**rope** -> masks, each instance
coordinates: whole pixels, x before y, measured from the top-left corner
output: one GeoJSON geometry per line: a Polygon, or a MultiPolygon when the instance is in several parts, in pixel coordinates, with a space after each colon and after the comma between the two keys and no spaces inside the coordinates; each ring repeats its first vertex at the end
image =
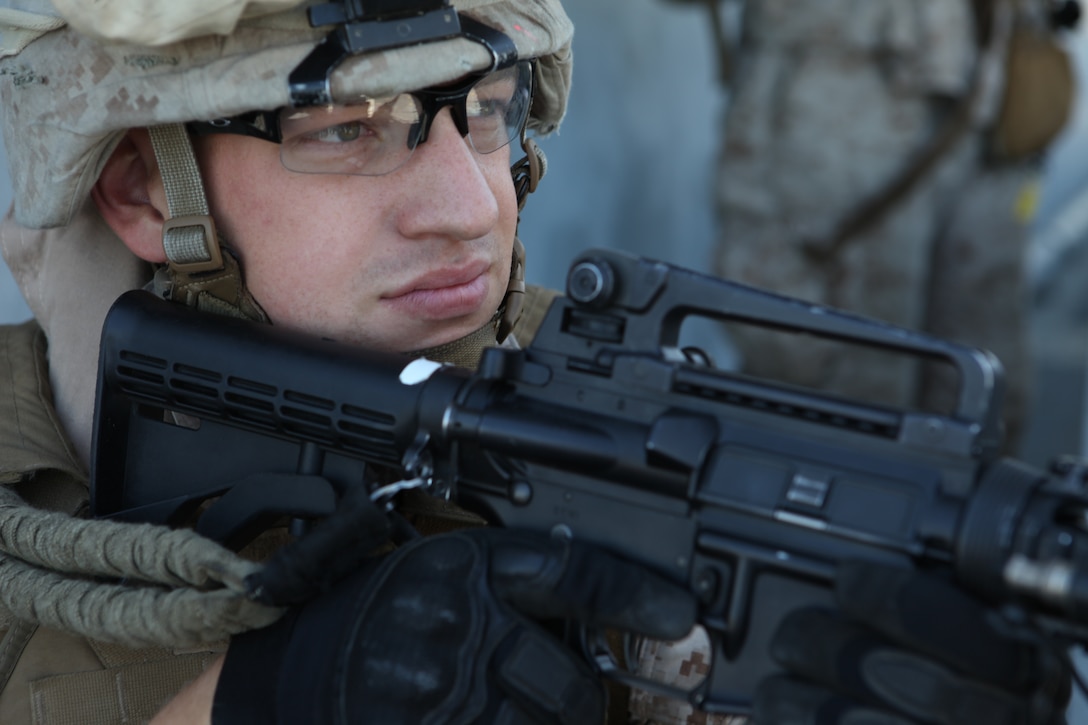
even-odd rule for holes
{"type": "Polygon", "coordinates": [[[72,631],[94,639],[131,646],[187,647],[214,642],[249,629],[266,626],[277,619],[283,610],[255,603],[246,596],[244,579],[261,565],[243,559],[215,543],[187,530],[171,530],[161,526],[75,519],[64,514],[33,509],[9,489],[0,486],[0,607],[21,620],[72,631]],[[109,577],[112,581],[98,581],[92,577],[109,577]]]}

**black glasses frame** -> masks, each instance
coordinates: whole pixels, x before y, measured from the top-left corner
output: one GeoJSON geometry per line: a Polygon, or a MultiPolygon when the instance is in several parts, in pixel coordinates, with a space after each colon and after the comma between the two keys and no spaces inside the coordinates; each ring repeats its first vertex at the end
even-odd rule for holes
{"type": "MultiPolygon", "coordinates": [[[[467,98],[472,89],[481,81],[491,75],[494,71],[471,74],[461,83],[406,92],[421,102],[422,116],[420,122],[414,125],[408,137],[408,145],[412,150],[427,140],[433,120],[444,107],[449,107],[456,127],[463,138],[469,135],[467,111],[467,98]]],[[[234,116],[204,121],[194,121],[186,124],[188,131],[196,137],[218,134],[241,135],[279,144],[283,139],[279,118],[282,109],[268,111],[252,111],[234,116]]],[[[529,89],[529,108],[519,133],[523,131],[530,114],[535,86],[535,60],[517,61],[513,66],[528,65],[529,89]]]]}

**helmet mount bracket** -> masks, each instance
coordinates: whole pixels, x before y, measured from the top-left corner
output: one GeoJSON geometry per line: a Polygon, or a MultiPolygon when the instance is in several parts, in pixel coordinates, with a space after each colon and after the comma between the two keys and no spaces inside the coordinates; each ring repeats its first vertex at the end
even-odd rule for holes
{"type": "Polygon", "coordinates": [[[333,24],[337,26],[289,73],[288,80],[291,107],[332,105],[331,73],[349,56],[432,42],[457,37],[463,37],[484,45],[492,56],[489,72],[510,66],[518,60],[517,48],[508,36],[456,11],[447,0],[366,0],[343,0],[311,7],[308,11],[310,25],[314,28],[333,24]]]}
{"type": "Polygon", "coordinates": [[[330,77],[333,70],[349,56],[438,40],[461,35],[460,18],[447,0],[379,0],[365,3],[361,0],[344,0],[312,6],[308,11],[310,26],[337,25],[291,73],[288,79],[292,107],[332,104],[330,77]]]}

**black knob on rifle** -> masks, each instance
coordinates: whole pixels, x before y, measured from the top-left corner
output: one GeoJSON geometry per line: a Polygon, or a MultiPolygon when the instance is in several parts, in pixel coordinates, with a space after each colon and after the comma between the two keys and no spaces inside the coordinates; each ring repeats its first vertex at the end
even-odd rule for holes
{"type": "Polygon", "coordinates": [[[568,276],[567,285],[568,296],[577,303],[598,307],[604,307],[611,302],[615,288],[615,274],[610,264],[604,260],[591,259],[579,263],[572,267],[568,276]]]}

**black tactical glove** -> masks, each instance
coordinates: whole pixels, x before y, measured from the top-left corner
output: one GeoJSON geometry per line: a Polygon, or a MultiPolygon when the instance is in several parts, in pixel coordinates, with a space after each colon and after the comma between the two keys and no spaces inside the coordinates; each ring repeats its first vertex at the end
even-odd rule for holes
{"type": "Polygon", "coordinates": [[[1051,725],[1065,722],[1064,713],[1070,694],[1071,674],[1057,656],[1041,645],[1007,632],[1008,626],[996,619],[996,614],[947,581],[917,571],[869,564],[844,564],[835,583],[839,611],[816,608],[802,609],[785,618],[773,640],[771,654],[790,674],[768,678],[757,689],[752,720],[758,725],[875,724],[940,723],[950,725],[1051,725]]]}
{"type": "Polygon", "coordinates": [[[586,725],[602,722],[606,705],[603,685],[580,656],[530,619],[568,618],[674,640],[685,635],[694,624],[696,604],[688,593],[634,564],[587,545],[501,529],[473,529],[415,540],[368,569],[361,570],[270,628],[236,637],[231,644],[215,696],[213,724],[247,723],[566,723],[586,725]]]}

